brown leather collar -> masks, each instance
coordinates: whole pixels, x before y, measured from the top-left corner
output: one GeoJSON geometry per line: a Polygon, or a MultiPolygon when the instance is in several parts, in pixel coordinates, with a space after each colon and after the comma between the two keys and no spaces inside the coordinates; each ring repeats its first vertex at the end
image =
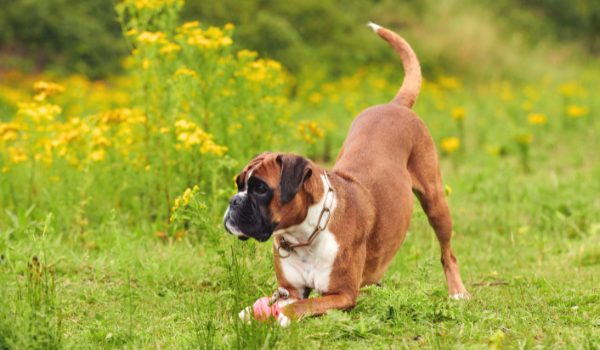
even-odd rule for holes
{"type": "Polygon", "coordinates": [[[288,258],[294,252],[294,248],[311,245],[320,232],[326,229],[331,217],[331,209],[328,205],[328,200],[330,193],[332,197],[330,205],[332,205],[334,200],[334,190],[331,185],[327,176],[327,172],[325,172],[325,178],[328,186],[328,190],[325,196],[323,207],[317,222],[317,226],[313,232],[309,237],[308,241],[304,243],[293,244],[293,245],[286,241],[283,236],[280,237],[278,246],[277,251],[280,258],[283,259],[288,258]],[[289,254],[283,255],[279,252],[282,247],[289,254]],[[325,213],[327,213],[324,224],[321,225],[322,220],[325,213]]]}

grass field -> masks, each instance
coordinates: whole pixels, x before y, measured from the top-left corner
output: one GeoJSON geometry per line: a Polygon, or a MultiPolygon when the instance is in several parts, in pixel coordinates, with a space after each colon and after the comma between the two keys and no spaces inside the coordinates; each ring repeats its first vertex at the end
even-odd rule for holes
{"type": "Polygon", "coordinates": [[[3,73],[0,92],[0,349],[125,348],[261,348],[385,349],[408,348],[543,348],[600,349],[600,168],[599,69],[590,69],[566,81],[554,81],[550,75],[522,85],[501,80],[480,86],[441,74],[425,82],[415,109],[427,125],[438,148],[443,176],[454,223],[453,249],[459,261],[462,277],[473,299],[466,301],[449,300],[435,236],[417,202],[408,236],[383,279],[383,288],[368,287],[353,310],[333,311],[322,317],[306,317],[284,329],[270,322],[241,323],[237,312],[276,288],[270,243],[240,242],[225,232],[220,221],[228,199],[236,191],[232,179],[255,154],[265,151],[296,151],[330,169],[354,117],[367,106],[388,102],[395,94],[402,78],[399,60],[368,67],[336,82],[327,81],[317,66],[304,76],[291,78],[277,62],[262,60],[250,51],[232,52],[230,35],[234,26],[204,28],[193,22],[177,27],[178,2],[165,1],[158,7],[139,7],[128,1],[116,8],[133,55],[124,62],[131,74],[103,82],[90,82],[84,77],[23,76],[16,72],[3,73]]]}

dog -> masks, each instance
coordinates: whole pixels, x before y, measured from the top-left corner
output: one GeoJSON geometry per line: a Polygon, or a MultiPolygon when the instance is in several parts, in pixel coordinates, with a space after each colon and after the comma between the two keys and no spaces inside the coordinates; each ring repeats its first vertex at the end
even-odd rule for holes
{"type": "MultiPolygon", "coordinates": [[[[451,297],[456,299],[471,298],[462,282],[457,260],[451,248],[452,220],[446,199],[435,145],[424,123],[411,109],[418,96],[422,79],[419,62],[410,45],[396,33],[369,22],[373,30],[390,44],[401,57],[405,71],[405,78],[399,92],[390,103],[367,108],[356,117],[352,124],[332,170],[325,170],[310,160],[291,153],[264,153],[255,157],[236,178],[238,193],[231,197],[223,220],[226,231],[242,240],[252,238],[266,243],[272,236],[275,267],[279,290],[289,292],[287,299],[277,300],[279,323],[286,326],[292,319],[307,315],[322,315],[330,309],[346,309],[355,307],[360,287],[379,284],[405,238],[413,212],[413,193],[417,197],[435,232],[441,248],[441,261],[451,297]],[[311,290],[315,291],[322,296],[308,299],[311,290]]],[[[239,314],[247,318],[249,308],[239,314]]]]}

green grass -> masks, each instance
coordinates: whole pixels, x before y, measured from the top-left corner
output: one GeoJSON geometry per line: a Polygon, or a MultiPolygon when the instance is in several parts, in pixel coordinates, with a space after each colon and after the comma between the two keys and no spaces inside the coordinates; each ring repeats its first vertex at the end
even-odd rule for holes
{"type": "MultiPolygon", "coordinates": [[[[59,232],[52,232],[53,218],[44,223],[28,222],[27,216],[16,218],[14,230],[4,231],[1,240],[4,257],[1,270],[0,348],[187,348],[393,348],[483,348],[488,347],[597,349],[600,344],[600,300],[598,293],[600,270],[600,227],[597,177],[600,170],[596,156],[577,169],[566,165],[556,168],[538,165],[532,174],[523,174],[509,162],[463,165],[456,173],[447,159],[441,162],[446,183],[453,188],[449,199],[455,226],[453,245],[460,264],[463,279],[473,297],[469,302],[448,300],[436,239],[421,210],[416,210],[408,236],[383,280],[383,288],[370,288],[360,297],[356,309],[345,312],[334,312],[322,317],[308,317],[284,330],[268,322],[245,325],[237,320],[236,313],[259,297],[270,294],[276,286],[269,243],[240,243],[211,221],[191,222],[196,229],[178,241],[163,241],[150,234],[152,227],[124,225],[112,214],[93,232],[98,246],[93,250],[70,242],[59,232]],[[41,278],[31,277],[33,255],[41,262],[41,278]],[[472,283],[506,281],[507,285],[477,286],[472,283]]],[[[202,210],[191,212],[200,219],[202,210]]]]}
{"type": "MultiPolygon", "coordinates": [[[[281,70],[257,86],[235,74],[262,61],[227,60],[229,49],[211,51],[183,46],[178,59],[157,59],[158,44],[142,46],[131,78],[142,77],[148,85],[131,85],[132,113],[146,110],[146,118],[99,124],[83,106],[75,123],[71,111],[41,122],[25,118],[33,112],[1,117],[22,124],[17,134],[3,131],[0,152],[0,349],[153,348],[157,349],[300,348],[344,349],[399,348],[543,348],[600,349],[600,166],[598,68],[583,72],[578,80],[564,85],[547,77],[524,86],[502,80],[479,86],[443,75],[424,83],[415,110],[428,126],[438,150],[454,224],[453,249],[459,261],[462,277],[473,299],[467,301],[448,300],[437,240],[417,202],[409,234],[383,279],[383,288],[365,288],[354,309],[304,318],[285,329],[269,322],[242,323],[237,314],[257,299],[271,294],[276,289],[271,243],[241,242],[222,229],[221,217],[234,187],[231,179],[254,154],[264,151],[294,151],[331,167],[352,120],[364,108],[389,101],[400,85],[399,61],[365,68],[337,82],[326,81],[324,72],[312,71],[284,96],[281,84],[272,85],[281,70]],[[103,129],[110,142],[95,142],[91,127],[66,148],[80,163],[70,163],[59,154],[47,163],[48,143],[58,137],[53,132],[83,123],[103,129]],[[210,129],[218,145],[228,146],[223,156],[199,153],[200,145],[181,149],[182,119],[210,129]],[[174,72],[182,67],[195,68],[200,79],[175,82],[174,72]],[[461,146],[452,152],[439,148],[444,138],[458,137],[461,146]],[[317,121],[326,133],[307,131],[306,121],[317,121]],[[106,150],[107,156],[92,160],[91,146],[106,150]],[[190,201],[175,197],[198,184],[190,201]],[[227,72],[212,69],[228,61],[227,72]],[[465,120],[451,117],[464,108],[465,120]],[[127,155],[129,141],[140,143],[127,155]],[[143,68],[143,57],[152,60],[148,69],[143,68]],[[17,147],[28,157],[19,161],[17,147]]],[[[170,17],[171,27],[164,31],[174,33],[175,7],[162,12],[146,7],[139,16],[154,16],[151,28],[162,28],[170,17]]],[[[106,89],[98,99],[118,95],[118,90],[106,89]]],[[[130,4],[131,25],[137,25],[135,5],[130,4]]]]}

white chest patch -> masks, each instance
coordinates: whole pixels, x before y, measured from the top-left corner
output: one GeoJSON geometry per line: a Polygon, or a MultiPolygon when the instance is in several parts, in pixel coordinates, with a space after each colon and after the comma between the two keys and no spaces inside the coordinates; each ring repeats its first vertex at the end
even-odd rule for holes
{"type": "MultiPolygon", "coordinates": [[[[307,288],[314,290],[321,295],[328,291],[331,273],[336,256],[339,249],[339,245],[334,236],[329,230],[331,221],[326,229],[318,234],[312,245],[296,248],[289,258],[280,259],[280,265],[284,276],[293,286],[299,290],[301,297],[307,288]]],[[[306,242],[317,226],[319,217],[323,208],[325,200],[330,201],[331,214],[332,216],[337,204],[335,197],[331,198],[324,196],[322,200],[309,208],[305,221],[301,224],[274,232],[274,236],[281,235],[291,244],[296,244],[302,242],[306,242]]],[[[323,175],[322,180],[324,184],[324,191],[327,191],[327,184],[323,175]]],[[[274,243],[276,250],[278,246],[275,239],[274,243]]],[[[324,224],[326,213],[322,221],[324,224]]]]}

